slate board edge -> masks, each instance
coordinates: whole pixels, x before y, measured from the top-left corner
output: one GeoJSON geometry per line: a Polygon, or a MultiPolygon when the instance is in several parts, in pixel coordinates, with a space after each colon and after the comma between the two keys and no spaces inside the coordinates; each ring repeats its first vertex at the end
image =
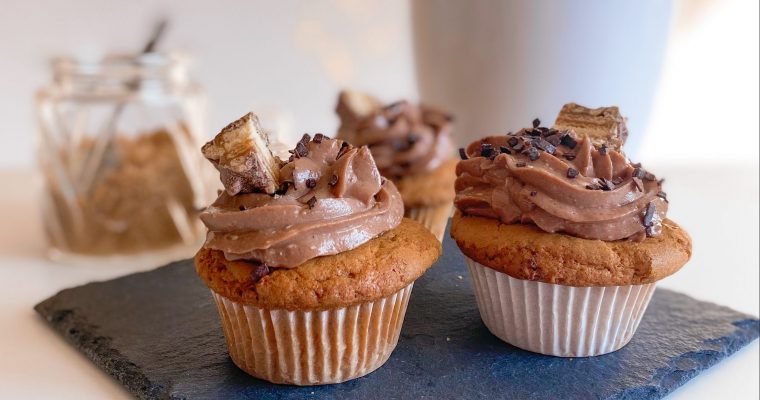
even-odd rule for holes
{"type": "Polygon", "coordinates": [[[674,369],[663,368],[655,370],[653,376],[660,378],[658,384],[630,388],[620,393],[615,399],[659,399],[663,398],[695,377],[701,372],[710,368],[752,342],[760,336],[760,320],[747,315],[748,319],[732,322],[736,329],[725,336],[709,340],[704,342],[728,342],[723,351],[710,350],[686,353],[670,361],[672,365],[682,363],[694,366],[689,369],[672,368],[674,369]]]}
{"type": "MultiPolygon", "coordinates": [[[[169,393],[169,389],[160,384],[152,382],[141,370],[138,366],[131,362],[118,351],[110,346],[111,339],[97,334],[97,327],[89,323],[86,316],[78,314],[75,309],[65,310],[54,309],[51,305],[61,293],[75,290],[82,287],[99,284],[107,281],[94,281],[81,285],[64,289],[34,306],[34,310],[56,331],[67,341],[94,363],[99,369],[112,377],[131,394],[140,399],[164,399],[173,398],[169,393]],[[84,345],[92,342],[92,347],[84,345]],[[113,371],[123,371],[117,374],[113,371]]],[[[111,280],[116,280],[124,277],[150,273],[161,268],[168,268],[175,264],[181,264],[186,260],[181,260],[146,271],[128,274],[111,280]]]]}
{"type": "MultiPolygon", "coordinates": [[[[96,365],[115,379],[132,394],[141,399],[176,398],[169,393],[171,389],[150,381],[140,370],[139,366],[130,362],[115,349],[110,346],[110,338],[97,335],[98,328],[88,322],[86,316],[77,314],[75,309],[56,310],[52,305],[59,294],[82,287],[99,284],[103,282],[97,281],[63,290],[34,306],[35,311],[55,330],[96,365]],[[116,374],[112,371],[121,371],[116,374]]],[[[735,329],[724,336],[709,340],[713,342],[729,342],[723,347],[724,351],[708,351],[690,352],[673,359],[672,363],[686,362],[694,367],[689,369],[675,368],[671,370],[667,368],[655,370],[654,376],[659,378],[659,384],[631,388],[619,394],[615,399],[657,399],[665,396],[684,384],[702,371],[712,367],[724,358],[733,354],[756,339],[760,334],[760,320],[752,316],[742,313],[748,318],[733,322],[735,329]]],[[[158,269],[167,268],[187,260],[175,262],[152,270],[125,275],[114,280],[130,276],[150,273],[158,269]]],[[[711,303],[721,307],[727,307],[711,303]]]]}

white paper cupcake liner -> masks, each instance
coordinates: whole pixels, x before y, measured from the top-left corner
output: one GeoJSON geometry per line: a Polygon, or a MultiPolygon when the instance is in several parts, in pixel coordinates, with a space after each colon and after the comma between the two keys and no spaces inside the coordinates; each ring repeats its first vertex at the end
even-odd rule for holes
{"type": "Polygon", "coordinates": [[[639,324],[654,291],[656,284],[600,287],[575,287],[516,279],[478,263],[465,257],[472,280],[480,314],[485,325],[493,334],[509,344],[533,352],[562,357],[582,357],[600,355],[618,350],[630,341],[639,324]]]}
{"type": "Polygon", "coordinates": [[[393,294],[375,301],[326,311],[303,311],[269,310],[238,303],[212,292],[218,308],[230,356],[237,366],[253,376],[275,383],[301,385],[316,385],[342,382],[368,374],[385,363],[396,346],[412,289],[413,283],[393,294]]]}
{"type": "Polygon", "coordinates": [[[412,207],[406,209],[406,216],[420,223],[428,229],[441,243],[453,207],[453,203],[447,203],[442,205],[421,207],[412,207]]]}

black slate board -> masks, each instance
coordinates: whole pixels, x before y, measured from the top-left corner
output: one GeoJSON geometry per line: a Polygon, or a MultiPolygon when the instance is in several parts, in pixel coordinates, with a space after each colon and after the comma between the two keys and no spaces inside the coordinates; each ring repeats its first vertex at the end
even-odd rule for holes
{"type": "Polygon", "coordinates": [[[552,398],[647,399],[660,398],[756,338],[760,330],[758,319],[715,304],[707,303],[668,290],[658,289],[631,343],[615,353],[592,358],[563,359],[530,353],[505,344],[490,334],[480,319],[462,255],[446,234],[443,257],[426,275],[416,282],[398,347],[384,366],[367,376],[343,384],[313,387],[278,386],[251,377],[236,368],[228,357],[220,324],[209,292],[195,274],[190,260],[179,262],[151,271],[65,290],[34,307],[63,336],[137,396],[143,398],[301,399],[306,398],[357,399],[457,398],[476,399],[548,399],[552,398]]]}

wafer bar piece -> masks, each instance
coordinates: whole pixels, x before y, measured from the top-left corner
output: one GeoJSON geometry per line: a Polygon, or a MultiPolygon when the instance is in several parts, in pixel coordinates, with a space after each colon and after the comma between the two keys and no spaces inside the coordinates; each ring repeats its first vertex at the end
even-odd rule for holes
{"type": "Polygon", "coordinates": [[[366,117],[383,106],[376,98],[358,91],[342,90],[339,95],[338,104],[336,109],[342,120],[355,121],[366,117]]]}
{"type": "Polygon", "coordinates": [[[568,103],[563,106],[555,121],[554,128],[558,130],[566,130],[571,129],[581,135],[587,135],[596,147],[601,147],[606,144],[608,148],[620,151],[628,136],[628,131],[626,125],[626,120],[620,113],[618,107],[603,107],[592,109],[573,103],[568,103]]]}
{"type": "Polygon", "coordinates": [[[269,140],[267,134],[261,129],[257,115],[249,113],[229,124],[212,140],[205,144],[202,148],[202,153],[217,169],[220,173],[220,178],[228,194],[260,192],[272,194],[279,188],[279,162],[273,155],[269,148],[269,140]]]}

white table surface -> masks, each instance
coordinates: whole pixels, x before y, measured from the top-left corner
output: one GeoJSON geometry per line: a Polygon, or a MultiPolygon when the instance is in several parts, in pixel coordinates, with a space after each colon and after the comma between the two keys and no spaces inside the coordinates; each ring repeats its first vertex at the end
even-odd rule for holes
{"type": "MultiPolygon", "coordinates": [[[[150,267],[135,267],[131,265],[97,266],[58,265],[44,258],[44,243],[37,204],[39,182],[30,171],[0,171],[0,263],[0,281],[3,285],[0,299],[0,399],[33,398],[109,399],[130,398],[129,394],[113,379],[99,369],[52,330],[31,308],[38,302],[65,288],[93,281],[109,279],[150,267]]],[[[713,167],[657,166],[650,169],[667,178],[665,186],[671,202],[670,217],[680,223],[691,233],[694,244],[694,258],[683,270],[661,282],[660,286],[684,292],[699,299],[715,302],[757,316],[759,275],[758,260],[758,165],[713,167]]],[[[675,391],[670,397],[676,399],[756,399],[760,397],[758,386],[759,381],[758,340],[675,391]]]]}

